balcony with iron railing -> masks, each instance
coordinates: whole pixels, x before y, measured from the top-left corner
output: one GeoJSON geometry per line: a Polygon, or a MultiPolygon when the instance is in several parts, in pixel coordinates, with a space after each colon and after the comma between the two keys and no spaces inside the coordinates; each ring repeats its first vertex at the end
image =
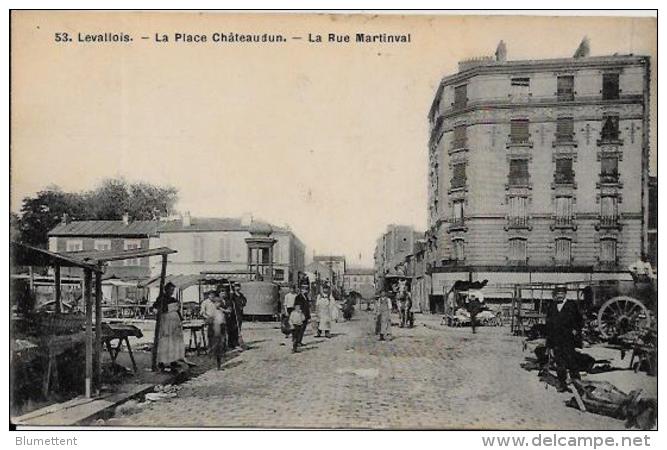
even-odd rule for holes
{"type": "Polygon", "coordinates": [[[598,222],[595,227],[597,230],[604,229],[621,229],[621,223],[619,215],[600,215],[598,218],[598,222]]]}
{"type": "Polygon", "coordinates": [[[620,178],[619,173],[617,172],[604,172],[600,174],[600,183],[603,184],[619,184],[620,178]]]}
{"type": "Polygon", "coordinates": [[[511,176],[513,177],[509,177],[507,186],[510,188],[521,188],[530,187],[531,185],[529,176],[511,176]]]}
{"type": "Polygon", "coordinates": [[[623,141],[620,138],[620,133],[618,129],[615,130],[603,131],[600,136],[600,138],[597,142],[597,146],[606,145],[622,145],[623,141]]]}
{"type": "Polygon", "coordinates": [[[530,134],[510,134],[508,138],[508,143],[507,141],[506,147],[533,147],[533,143],[531,140],[530,134]]]}
{"type": "Polygon", "coordinates": [[[507,216],[506,221],[507,221],[506,225],[506,229],[531,229],[530,221],[528,216],[507,216]]]}
{"type": "Polygon", "coordinates": [[[467,231],[466,221],[464,217],[453,217],[449,219],[448,231],[452,232],[453,231],[467,231]]]}
{"type": "Polygon", "coordinates": [[[553,182],[555,186],[575,186],[575,181],[574,172],[554,172],[554,180],[553,182]]]}
{"type": "Polygon", "coordinates": [[[576,215],[553,215],[552,220],[551,229],[571,229],[576,230],[577,226],[576,225],[576,215]]]}
{"type": "Polygon", "coordinates": [[[562,145],[566,145],[577,146],[577,144],[575,140],[575,136],[573,132],[569,132],[571,133],[556,133],[554,143],[553,141],[553,146],[562,145]]]}

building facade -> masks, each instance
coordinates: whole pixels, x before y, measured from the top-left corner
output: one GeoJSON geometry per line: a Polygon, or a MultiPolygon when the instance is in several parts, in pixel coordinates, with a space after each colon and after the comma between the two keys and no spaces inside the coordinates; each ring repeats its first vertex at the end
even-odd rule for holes
{"type": "Polygon", "coordinates": [[[372,299],[375,293],[375,283],[374,285],[375,271],[373,268],[349,268],[344,275],[344,290],[348,293],[353,291],[359,293],[364,299],[372,299]]]}
{"type": "MultiPolygon", "coordinates": [[[[246,241],[250,236],[249,230],[254,222],[249,218],[190,218],[187,214],[183,219],[162,223],[159,230],[159,245],[177,250],[177,253],[169,255],[169,272],[179,274],[197,274],[204,272],[245,273],[248,268],[248,247],[246,241]]],[[[286,228],[271,226],[272,230],[271,237],[276,240],[273,249],[274,281],[281,284],[297,283],[298,272],[304,271],[305,253],[305,246],[293,232],[286,228]]]]}
{"type": "MultiPolygon", "coordinates": [[[[97,250],[117,250],[146,249],[159,247],[158,229],[159,221],[130,221],[126,216],[122,221],[79,221],[71,222],[66,219],[49,232],[49,250],[57,253],[97,250]]],[[[140,280],[149,278],[152,271],[152,266],[159,266],[160,257],[153,257],[110,262],[105,272],[105,278],[119,278],[129,280],[140,280]]],[[[63,268],[63,273],[71,271],[71,275],[79,275],[76,269],[63,268]]]]}
{"type": "Polygon", "coordinates": [[[415,242],[421,235],[415,231],[413,227],[404,225],[391,224],[387,226],[387,230],[378,238],[374,254],[376,278],[380,278],[389,272],[395,270],[404,263],[407,256],[412,254],[415,242]]]}
{"type": "Polygon", "coordinates": [[[337,287],[342,288],[343,284],[344,275],[346,271],[346,260],[344,256],[336,255],[313,255],[313,262],[329,267],[332,273],[330,281],[337,287]]]}
{"type": "Polygon", "coordinates": [[[649,149],[649,57],[632,55],[588,57],[587,43],[583,43],[573,58],[517,61],[507,61],[505,44],[501,42],[495,56],[459,62],[459,72],[443,79],[436,93],[430,112],[428,228],[426,236],[426,258],[429,272],[497,272],[512,267],[511,272],[569,272],[622,271],[647,250],[648,159],[649,149]]]}

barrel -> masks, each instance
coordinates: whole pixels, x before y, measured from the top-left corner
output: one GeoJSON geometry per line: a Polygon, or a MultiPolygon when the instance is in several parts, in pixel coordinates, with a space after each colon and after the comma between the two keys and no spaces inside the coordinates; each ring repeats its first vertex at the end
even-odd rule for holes
{"type": "Polygon", "coordinates": [[[273,283],[264,281],[249,281],[241,284],[242,290],[247,300],[246,306],[244,309],[244,316],[257,317],[269,317],[273,316],[278,312],[279,306],[279,286],[273,283]]]}

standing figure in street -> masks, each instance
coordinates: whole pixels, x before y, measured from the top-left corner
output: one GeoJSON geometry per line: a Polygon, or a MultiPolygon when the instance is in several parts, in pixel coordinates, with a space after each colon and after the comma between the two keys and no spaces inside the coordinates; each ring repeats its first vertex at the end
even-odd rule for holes
{"type": "Polygon", "coordinates": [[[169,366],[173,369],[177,368],[179,362],[185,362],[185,347],[179,301],[173,295],[175,288],[174,283],[168,282],[164,287],[163,293],[159,296],[154,305],[154,307],[160,315],[160,328],[158,333],[157,346],[157,363],[159,368],[164,369],[169,366]]]}
{"type": "Polygon", "coordinates": [[[233,289],[232,298],[236,309],[238,324],[239,333],[241,332],[243,320],[243,310],[247,304],[247,300],[245,296],[241,290],[241,285],[238,281],[233,284],[233,289]]]}
{"type": "Polygon", "coordinates": [[[554,301],[548,304],[546,314],[546,348],[552,352],[559,382],[558,391],[563,392],[568,391],[567,382],[567,374],[569,370],[571,380],[580,379],[577,365],[575,348],[580,345],[581,332],[584,321],[576,303],[568,300],[566,286],[558,286],[554,291],[554,301]]]}
{"type": "Polygon", "coordinates": [[[400,327],[403,328],[411,324],[411,312],[412,302],[409,291],[407,289],[407,284],[404,280],[401,284],[400,282],[396,294],[396,300],[399,313],[400,321],[400,327]]]}
{"type": "Polygon", "coordinates": [[[389,334],[391,325],[391,319],[392,303],[390,298],[386,295],[386,291],[382,290],[375,303],[376,327],[376,334],[379,334],[379,341],[385,341],[385,335],[389,334]]]}
{"type": "Polygon", "coordinates": [[[223,285],[220,291],[220,296],[224,313],[225,313],[225,319],[227,334],[227,343],[230,349],[234,349],[239,347],[239,336],[238,317],[235,304],[232,298],[228,287],[223,285]]]}
{"type": "Polygon", "coordinates": [[[295,304],[290,313],[289,318],[289,323],[292,329],[292,352],[297,354],[299,345],[301,345],[300,340],[302,338],[303,334],[302,330],[305,325],[305,317],[301,309],[300,304],[295,304]]]}
{"type": "Polygon", "coordinates": [[[477,293],[471,291],[470,290],[465,304],[466,308],[470,315],[472,334],[476,334],[477,316],[482,310],[483,304],[477,293]]]}
{"type": "Polygon", "coordinates": [[[330,333],[332,328],[332,323],[335,317],[337,306],[335,300],[331,294],[329,286],[325,286],[321,294],[318,295],[316,302],[316,309],[318,321],[317,337],[320,337],[323,331],[326,337],[329,338],[331,337],[330,333]]]}
{"type": "Polygon", "coordinates": [[[293,331],[293,335],[296,334],[297,336],[297,344],[302,346],[303,342],[303,337],[305,333],[306,328],[311,316],[310,311],[310,300],[308,294],[309,288],[308,284],[303,283],[300,287],[300,291],[298,295],[294,298],[294,304],[292,308],[288,308],[288,312],[291,316],[292,311],[298,306],[304,317],[303,323],[298,331],[293,331]]]}
{"type": "Polygon", "coordinates": [[[207,326],[207,330],[209,354],[216,358],[217,368],[220,369],[224,353],[226,350],[226,335],[225,316],[222,305],[222,300],[216,296],[214,290],[207,293],[206,298],[202,303],[200,307],[200,314],[207,326]]]}

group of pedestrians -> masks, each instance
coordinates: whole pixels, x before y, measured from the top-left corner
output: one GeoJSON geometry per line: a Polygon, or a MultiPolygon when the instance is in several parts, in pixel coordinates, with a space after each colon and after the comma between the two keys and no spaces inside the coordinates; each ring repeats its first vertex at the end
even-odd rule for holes
{"type": "Polygon", "coordinates": [[[332,338],[332,324],[337,321],[339,313],[339,307],[331,291],[330,287],[325,285],[317,296],[314,303],[315,309],[315,316],[311,315],[311,302],[310,289],[308,283],[304,283],[299,286],[299,292],[297,293],[295,285],[290,287],[290,292],[285,295],[284,302],[283,313],[287,321],[289,331],[292,337],[292,352],[297,353],[300,346],[303,346],[303,338],[306,330],[309,323],[315,319],[317,337],[321,337],[323,333],[325,338],[332,338]]]}
{"type": "MultiPolygon", "coordinates": [[[[206,293],[204,301],[200,304],[200,315],[206,323],[209,346],[209,354],[216,358],[217,368],[221,367],[223,355],[227,350],[236,349],[243,350],[241,332],[243,321],[243,311],[248,301],[241,290],[241,286],[239,282],[232,284],[224,284],[206,293]]],[[[192,366],[185,358],[185,345],[183,333],[183,320],[180,309],[180,302],[174,297],[175,285],[170,282],[164,286],[163,293],[159,296],[154,305],[159,315],[159,327],[157,341],[157,362],[159,368],[164,369],[170,367],[173,371],[181,361],[192,366]]]]}

